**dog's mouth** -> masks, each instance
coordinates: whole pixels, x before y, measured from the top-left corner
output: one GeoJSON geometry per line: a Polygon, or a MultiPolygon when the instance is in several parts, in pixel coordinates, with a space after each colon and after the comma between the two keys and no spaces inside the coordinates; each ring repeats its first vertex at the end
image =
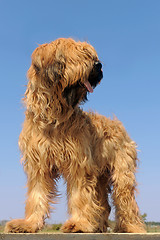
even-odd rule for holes
{"type": "Polygon", "coordinates": [[[84,84],[86,88],[88,91],[88,92],[93,93],[93,89],[89,81],[88,80],[84,82],[84,84]]]}
{"type": "Polygon", "coordinates": [[[103,77],[102,66],[102,64],[98,61],[99,62],[95,62],[92,70],[89,76],[88,81],[87,79],[84,83],[84,87],[85,86],[88,92],[93,93],[93,89],[97,86],[98,83],[99,85],[103,77]]]}

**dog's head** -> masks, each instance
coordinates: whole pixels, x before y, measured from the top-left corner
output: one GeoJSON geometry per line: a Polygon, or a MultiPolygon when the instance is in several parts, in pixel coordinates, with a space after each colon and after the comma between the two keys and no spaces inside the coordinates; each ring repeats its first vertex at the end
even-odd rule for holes
{"type": "Polygon", "coordinates": [[[99,60],[96,52],[94,48],[89,44],[85,42],[77,42],[72,39],[66,39],[62,38],[54,41],[48,44],[41,45],[33,52],[32,57],[32,63],[30,68],[28,74],[29,79],[32,79],[34,74],[34,81],[35,87],[40,87],[44,92],[49,91],[51,95],[58,91],[57,95],[60,98],[64,98],[67,104],[75,107],[79,103],[86,100],[88,92],[93,92],[93,90],[96,86],[101,80],[103,76],[102,69],[102,65],[99,60]]]}

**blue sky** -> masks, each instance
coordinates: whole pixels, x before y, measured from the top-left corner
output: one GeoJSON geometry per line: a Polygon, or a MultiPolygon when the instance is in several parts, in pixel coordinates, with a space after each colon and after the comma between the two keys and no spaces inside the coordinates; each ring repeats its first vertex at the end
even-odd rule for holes
{"type": "MultiPolygon", "coordinates": [[[[0,202],[0,219],[21,218],[24,216],[24,206],[26,190],[25,186],[26,182],[26,178],[20,163],[20,153],[18,149],[18,139],[24,118],[24,111],[21,100],[25,91],[25,86],[27,83],[26,74],[31,62],[30,56],[34,49],[40,44],[54,40],[60,37],[72,37],[77,40],[86,40],[94,46],[103,64],[104,77],[101,83],[89,97],[89,102],[82,107],[86,110],[92,109],[108,117],[113,117],[114,114],[122,121],[129,134],[137,143],[139,151],[138,155],[140,160],[137,176],[139,193],[136,197],[142,214],[147,212],[147,220],[160,221],[160,176],[159,172],[160,168],[160,58],[160,0],[101,0],[97,1],[93,0],[82,0],[78,1],[72,0],[63,1],[45,0],[46,1],[38,0],[0,0],[0,107],[1,111],[0,124],[0,146],[1,152],[0,161],[1,165],[0,170],[0,189],[1,193],[0,202]]],[[[60,202],[56,207],[57,209],[51,216],[51,222],[64,222],[67,217],[66,210],[67,202],[65,196],[65,186],[61,180],[58,188],[62,194],[60,202]]]]}

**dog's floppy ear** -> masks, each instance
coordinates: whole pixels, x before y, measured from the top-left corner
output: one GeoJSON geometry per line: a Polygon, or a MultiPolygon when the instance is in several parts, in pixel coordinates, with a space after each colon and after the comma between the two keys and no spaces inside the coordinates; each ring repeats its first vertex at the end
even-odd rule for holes
{"type": "Polygon", "coordinates": [[[42,55],[42,51],[41,47],[37,47],[39,48],[36,48],[31,57],[32,59],[32,65],[34,69],[36,72],[37,73],[39,73],[42,68],[42,62],[43,60],[42,55]]]}
{"type": "Polygon", "coordinates": [[[52,63],[46,67],[45,72],[46,77],[47,77],[54,83],[60,82],[58,81],[63,77],[65,66],[65,64],[61,62],[56,60],[55,58],[53,62],[54,63],[52,63]]]}
{"type": "Polygon", "coordinates": [[[63,76],[64,71],[65,67],[65,61],[63,61],[56,56],[54,55],[54,51],[46,51],[49,49],[45,47],[46,45],[42,45],[36,49],[32,55],[32,65],[37,75],[41,76],[41,79],[45,81],[47,84],[47,80],[51,85],[51,81],[53,85],[59,81],[63,76]],[[45,51],[44,51],[42,50],[45,48],[45,51]],[[51,55],[52,53],[52,57],[51,55]]]}
{"type": "Polygon", "coordinates": [[[41,62],[40,56],[36,56],[33,63],[33,60],[32,62],[33,66],[37,74],[38,72],[39,74],[41,67],[42,67],[41,62]]]}

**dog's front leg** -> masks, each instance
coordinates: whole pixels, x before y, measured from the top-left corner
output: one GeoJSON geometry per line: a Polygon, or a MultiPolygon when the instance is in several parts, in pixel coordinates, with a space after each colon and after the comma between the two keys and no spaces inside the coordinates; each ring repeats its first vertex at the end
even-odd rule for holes
{"type": "Polygon", "coordinates": [[[53,198],[56,194],[56,190],[55,188],[56,184],[52,178],[54,178],[54,173],[53,176],[48,172],[43,171],[41,168],[37,169],[30,168],[30,172],[27,172],[28,176],[28,184],[27,182],[28,191],[27,195],[28,197],[26,202],[25,215],[25,219],[16,219],[11,221],[7,223],[5,228],[5,232],[29,232],[33,233],[42,228],[44,223],[44,218],[49,215],[50,206],[49,205],[52,201],[52,196],[53,198]]]}
{"type": "Polygon", "coordinates": [[[68,211],[71,217],[69,220],[64,223],[61,230],[66,233],[85,232],[89,233],[98,232],[106,232],[108,225],[108,216],[110,212],[110,207],[108,203],[108,193],[106,187],[107,182],[103,181],[100,177],[96,176],[96,172],[92,172],[92,174],[90,175],[84,173],[88,170],[79,168],[76,177],[72,175],[73,179],[68,179],[67,184],[68,206],[68,211]]]}

